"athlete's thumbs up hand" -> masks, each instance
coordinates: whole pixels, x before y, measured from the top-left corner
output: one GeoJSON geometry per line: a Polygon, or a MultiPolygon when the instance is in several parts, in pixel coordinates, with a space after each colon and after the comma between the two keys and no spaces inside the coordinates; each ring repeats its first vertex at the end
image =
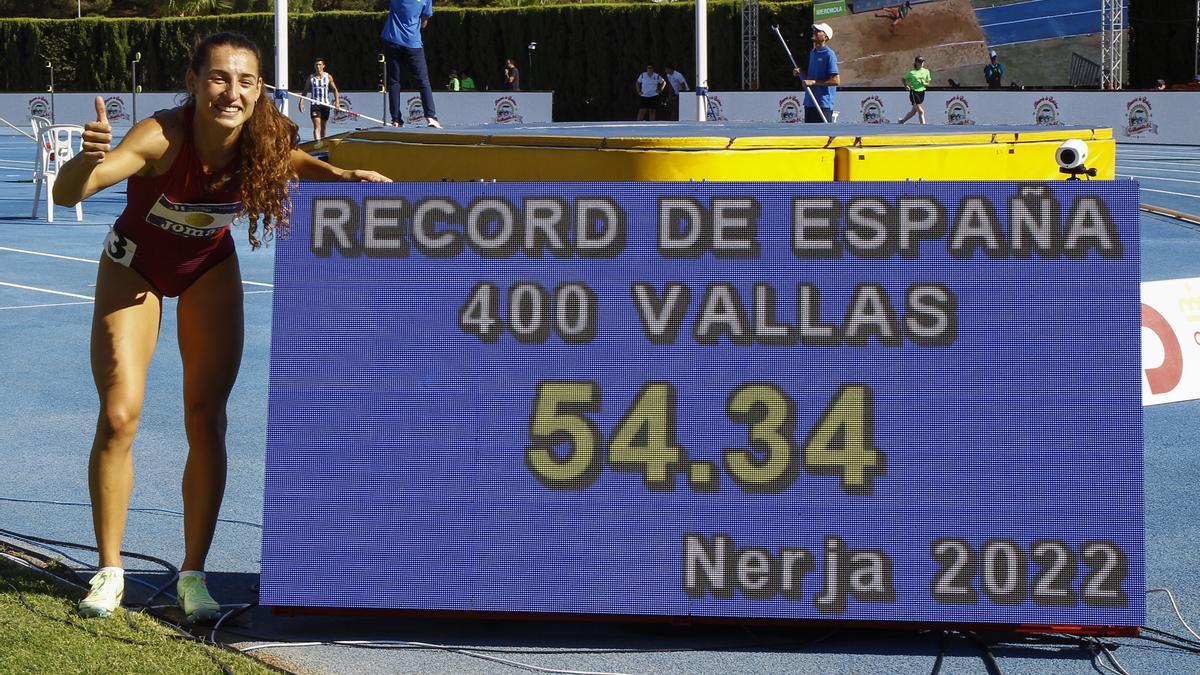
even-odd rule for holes
{"type": "Polygon", "coordinates": [[[85,123],[82,138],[82,154],[86,160],[92,164],[99,164],[111,150],[112,128],[107,118],[103,97],[95,97],[96,121],[85,123]]]}

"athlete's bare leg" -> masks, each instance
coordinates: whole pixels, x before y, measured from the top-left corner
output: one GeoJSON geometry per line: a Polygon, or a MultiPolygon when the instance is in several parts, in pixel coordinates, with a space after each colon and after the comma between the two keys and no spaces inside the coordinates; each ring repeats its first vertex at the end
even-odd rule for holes
{"type": "Polygon", "coordinates": [[[88,467],[89,492],[91,497],[93,522],[101,567],[121,567],[120,551],[133,480],[132,443],[139,423],[144,397],[146,375],[159,334],[161,318],[161,299],[138,273],[102,256],[98,270],[91,336],[91,366],[99,397],[100,409],[88,467]]]}
{"type": "Polygon", "coordinates": [[[237,256],[232,256],[207,272],[180,296],[177,310],[180,351],[183,365],[185,427],[189,450],[183,478],[184,528],[185,552],[182,569],[202,571],[211,544],[226,482],[226,453],[225,440],[227,421],[226,404],[238,372],[242,353],[244,329],[242,284],[237,256]]]}

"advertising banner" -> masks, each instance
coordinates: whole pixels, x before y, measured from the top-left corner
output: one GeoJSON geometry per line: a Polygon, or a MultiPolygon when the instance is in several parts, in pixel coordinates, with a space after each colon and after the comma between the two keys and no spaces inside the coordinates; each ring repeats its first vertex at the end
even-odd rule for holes
{"type": "Polygon", "coordinates": [[[1200,277],[1143,283],[1141,292],[1142,342],[1144,372],[1143,383],[1143,399],[1146,406],[1200,398],[1200,277]]]}
{"type": "Polygon", "coordinates": [[[264,605],[424,610],[1085,626],[1124,633],[1143,623],[1144,601],[1138,195],[1133,182],[1045,183],[510,183],[304,184],[295,198],[291,234],[277,242],[261,587],[264,605]]]}
{"type": "Polygon", "coordinates": [[[818,0],[813,7],[814,22],[821,22],[833,18],[845,15],[847,11],[845,0],[818,0]]]}
{"type": "MultiPolygon", "coordinates": [[[[1194,124],[1194,110],[1200,107],[1200,91],[1141,92],[1047,91],[993,91],[938,88],[928,90],[924,105],[929,125],[973,127],[1013,126],[1017,127],[1098,126],[1112,128],[1116,142],[1200,145],[1200,127],[1194,124]]],[[[708,121],[752,121],[802,125],[805,92],[799,90],[778,92],[708,92],[708,121]]],[[[841,90],[836,93],[835,106],[838,124],[894,124],[910,110],[911,104],[904,90],[841,90]]]]}
{"type": "MultiPolygon", "coordinates": [[[[115,129],[122,131],[157,111],[182,105],[187,98],[184,92],[159,92],[138,94],[135,100],[130,92],[111,93],[46,93],[0,94],[0,116],[21,127],[33,115],[50,118],[52,114],[57,124],[81,124],[95,119],[95,98],[98,94],[105,100],[108,119],[115,129]]],[[[495,124],[549,123],[552,119],[552,92],[499,92],[434,92],[434,99],[440,123],[447,126],[475,126],[495,124]]],[[[340,92],[341,110],[332,111],[328,124],[329,134],[379,125],[374,120],[352,114],[357,112],[377,120],[389,119],[385,96],[378,92],[346,92],[340,92]]],[[[406,124],[425,127],[423,110],[418,92],[402,92],[403,117],[406,124]]],[[[298,110],[297,99],[293,98],[289,107],[290,118],[299,125],[302,139],[311,139],[310,109],[306,101],[304,111],[298,110]]]]}

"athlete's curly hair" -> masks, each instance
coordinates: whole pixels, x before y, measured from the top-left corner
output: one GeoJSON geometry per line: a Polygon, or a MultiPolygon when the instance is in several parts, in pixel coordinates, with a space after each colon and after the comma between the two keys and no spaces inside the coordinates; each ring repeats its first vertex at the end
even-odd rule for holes
{"type": "MultiPolygon", "coordinates": [[[[290,222],[291,203],[288,190],[298,178],[293,169],[290,154],[299,145],[299,126],[278,111],[264,89],[240,134],[237,158],[221,175],[215,177],[209,189],[214,190],[236,177],[240,177],[241,214],[249,219],[248,234],[252,249],[271,239],[277,234],[285,235],[290,222]],[[262,221],[262,241],[256,236],[260,217],[262,221]]],[[[255,55],[261,75],[262,54],[257,45],[244,35],[233,32],[220,32],[209,36],[198,44],[191,59],[190,69],[198,76],[206,65],[214,48],[224,46],[248,50],[255,55]]],[[[194,97],[189,97],[189,105],[194,106],[194,97]]]]}

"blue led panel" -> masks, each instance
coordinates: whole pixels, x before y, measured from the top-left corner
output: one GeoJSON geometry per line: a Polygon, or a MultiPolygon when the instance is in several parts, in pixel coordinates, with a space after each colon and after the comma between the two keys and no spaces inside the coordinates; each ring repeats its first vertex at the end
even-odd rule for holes
{"type": "Polygon", "coordinates": [[[1137,185],[1131,182],[1047,183],[456,183],[303,185],[295,199],[291,235],[277,242],[261,592],[265,605],[448,610],[1117,626],[1142,625],[1144,583],[1137,185]]]}

